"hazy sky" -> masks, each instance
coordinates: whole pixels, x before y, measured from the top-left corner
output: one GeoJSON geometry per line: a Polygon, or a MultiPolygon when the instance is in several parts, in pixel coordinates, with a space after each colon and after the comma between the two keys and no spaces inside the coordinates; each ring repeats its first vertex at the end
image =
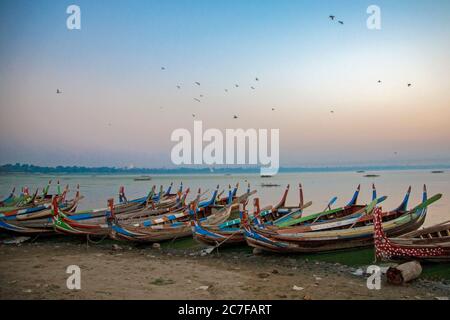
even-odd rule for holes
{"type": "Polygon", "coordinates": [[[35,1],[1,0],[0,8],[0,163],[23,162],[45,165],[125,166],[170,167],[171,133],[176,128],[193,129],[192,112],[209,128],[280,128],[280,161],[283,166],[317,165],[450,163],[450,0],[386,1],[217,0],[101,1],[35,1]],[[372,4],[380,5],[382,12],[382,30],[367,30],[367,7],[372,4]],[[71,3],[81,6],[81,30],[68,30],[66,9],[71,3]],[[346,24],[341,25],[327,18],[331,13],[346,24]],[[64,94],[55,94],[58,87],[64,94]],[[201,103],[194,101],[204,95],[201,103]]]}

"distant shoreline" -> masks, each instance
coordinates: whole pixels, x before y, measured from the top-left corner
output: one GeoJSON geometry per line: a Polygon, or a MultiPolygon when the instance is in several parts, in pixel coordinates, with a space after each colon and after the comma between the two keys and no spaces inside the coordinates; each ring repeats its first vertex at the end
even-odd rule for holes
{"type": "MultiPolygon", "coordinates": [[[[185,168],[187,167],[165,169],[161,168],[133,168],[129,169],[125,168],[103,167],[84,167],[68,166],[46,167],[16,164],[17,165],[6,165],[0,166],[0,175],[19,174],[23,174],[50,175],[54,174],[77,175],[177,175],[200,174],[260,174],[260,169],[255,167],[247,168],[243,167],[239,168],[185,168]]],[[[280,168],[279,173],[289,173],[350,172],[367,173],[383,171],[431,170],[429,171],[438,170],[442,171],[450,169],[450,165],[441,164],[439,165],[417,165],[403,166],[399,165],[383,166],[351,166],[307,167],[284,167],[280,168]]]]}

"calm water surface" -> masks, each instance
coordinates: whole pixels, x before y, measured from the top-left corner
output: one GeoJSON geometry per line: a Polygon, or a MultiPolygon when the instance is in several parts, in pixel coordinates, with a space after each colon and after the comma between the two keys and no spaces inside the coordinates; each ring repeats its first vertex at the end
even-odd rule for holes
{"type": "Polygon", "coordinates": [[[81,209],[104,207],[108,198],[117,196],[119,186],[124,185],[128,199],[144,196],[150,189],[152,185],[162,185],[167,186],[174,181],[174,188],[178,188],[181,180],[185,186],[191,188],[191,199],[199,189],[213,191],[218,183],[221,189],[227,189],[229,184],[240,183],[240,194],[246,190],[247,181],[257,191],[263,205],[275,204],[281,197],[286,185],[290,184],[291,188],[288,198],[288,204],[294,205],[299,203],[298,188],[298,183],[302,182],[306,201],[313,201],[313,205],[307,209],[305,213],[314,213],[318,211],[322,211],[332,197],[337,196],[338,200],[335,206],[345,205],[350,199],[357,185],[361,184],[359,203],[368,203],[371,198],[371,188],[372,182],[376,184],[379,196],[385,195],[389,197],[382,205],[385,210],[393,209],[400,204],[407,189],[411,184],[412,190],[410,202],[410,207],[414,206],[421,201],[422,189],[423,184],[427,184],[429,197],[439,192],[443,194],[442,199],[430,207],[425,225],[429,225],[450,220],[450,173],[433,174],[429,171],[387,171],[375,173],[381,176],[374,178],[363,177],[364,173],[343,172],[309,173],[284,173],[271,178],[263,178],[255,174],[226,176],[222,175],[186,175],[180,176],[158,175],[152,176],[152,181],[134,181],[135,176],[111,175],[100,175],[96,176],[82,175],[62,175],[58,176],[44,175],[0,175],[0,199],[6,197],[15,185],[19,189],[23,186],[27,186],[32,190],[45,186],[50,178],[54,181],[51,188],[51,193],[56,191],[56,179],[60,180],[62,186],[69,184],[73,195],[77,184],[80,184],[80,190],[85,197],[79,207],[81,209]],[[280,184],[280,187],[261,187],[262,183],[280,184]]]}

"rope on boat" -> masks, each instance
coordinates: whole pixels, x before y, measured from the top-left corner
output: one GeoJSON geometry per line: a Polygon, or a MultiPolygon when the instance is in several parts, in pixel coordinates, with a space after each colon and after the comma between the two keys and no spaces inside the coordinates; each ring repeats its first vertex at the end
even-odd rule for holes
{"type": "Polygon", "coordinates": [[[102,237],[99,241],[95,241],[90,239],[90,235],[88,234],[86,238],[87,240],[88,245],[89,243],[96,244],[96,245],[102,243],[108,236],[109,235],[104,235],[103,238],[102,237]]]}
{"type": "Polygon", "coordinates": [[[213,248],[216,249],[219,254],[219,247],[234,236],[236,234],[240,232],[242,230],[238,230],[236,231],[229,236],[224,239],[223,241],[219,242],[216,241],[216,246],[213,248]]]}
{"type": "Polygon", "coordinates": [[[37,234],[32,240],[30,240],[31,243],[35,242],[39,237],[41,235],[37,234]]]}

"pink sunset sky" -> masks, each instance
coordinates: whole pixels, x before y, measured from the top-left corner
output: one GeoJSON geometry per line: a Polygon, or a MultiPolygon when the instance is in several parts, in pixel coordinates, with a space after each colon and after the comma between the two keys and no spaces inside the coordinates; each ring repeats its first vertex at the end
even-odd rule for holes
{"type": "Polygon", "coordinates": [[[450,164],[450,5],[448,1],[377,1],[382,10],[382,30],[367,30],[367,1],[254,1],[78,1],[82,14],[82,30],[68,30],[65,25],[67,1],[1,1],[0,11],[0,164],[20,162],[47,165],[171,167],[170,152],[174,144],[170,139],[171,132],[178,128],[193,129],[193,119],[202,120],[205,128],[255,128],[280,129],[280,161],[282,166],[380,164],[450,164]],[[331,13],[346,21],[342,26],[327,19],[331,13]]]}

